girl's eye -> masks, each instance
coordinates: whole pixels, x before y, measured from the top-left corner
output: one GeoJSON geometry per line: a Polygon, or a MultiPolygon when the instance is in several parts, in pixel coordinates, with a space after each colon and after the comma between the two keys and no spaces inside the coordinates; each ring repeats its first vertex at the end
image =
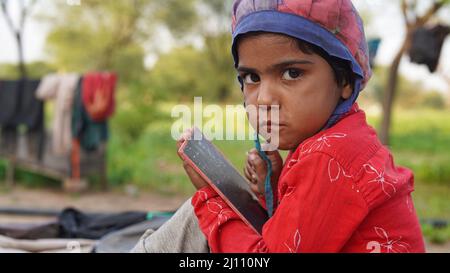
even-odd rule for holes
{"type": "Polygon", "coordinates": [[[260,81],[260,79],[258,75],[253,73],[250,73],[245,75],[244,74],[243,79],[245,84],[254,84],[260,81]]]}
{"type": "Polygon", "coordinates": [[[282,76],[284,80],[295,80],[301,76],[301,72],[300,70],[291,68],[292,69],[287,69],[283,74],[283,76],[282,76]]]}

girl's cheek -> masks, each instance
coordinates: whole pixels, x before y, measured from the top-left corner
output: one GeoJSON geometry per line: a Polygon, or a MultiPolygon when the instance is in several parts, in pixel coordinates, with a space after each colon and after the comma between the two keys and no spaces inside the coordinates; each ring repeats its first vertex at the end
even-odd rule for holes
{"type": "Polygon", "coordinates": [[[249,105],[251,104],[256,105],[258,94],[257,90],[254,89],[256,88],[250,89],[252,88],[245,88],[244,91],[244,98],[245,102],[249,105]]]}

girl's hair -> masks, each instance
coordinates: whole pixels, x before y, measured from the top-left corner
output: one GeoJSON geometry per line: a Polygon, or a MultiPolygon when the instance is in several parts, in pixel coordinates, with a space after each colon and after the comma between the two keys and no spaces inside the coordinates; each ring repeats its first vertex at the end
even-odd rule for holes
{"type": "MultiPolygon", "coordinates": [[[[302,40],[288,36],[284,34],[279,34],[288,37],[297,43],[299,50],[308,55],[315,54],[320,56],[327,61],[327,62],[331,67],[334,73],[336,82],[339,87],[343,87],[350,83],[353,91],[354,85],[354,79],[352,70],[348,61],[329,55],[326,51],[321,48],[317,46],[302,40]]],[[[267,34],[267,32],[258,31],[254,32],[250,32],[243,35],[240,38],[256,36],[260,35],[267,34]]]]}
{"type": "Polygon", "coordinates": [[[319,47],[305,41],[299,39],[293,38],[297,40],[297,45],[300,50],[301,51],[306,54],[312,54],[314,53],[320,56],[327,61],[327,62],[331,67],[334,73],[336,81],[339,87],[343,87],[349,84],[353,88],[354,82],[353,73],[350,66],[349,62],[339,58],[329,55],[326,51],[319,47]]]}

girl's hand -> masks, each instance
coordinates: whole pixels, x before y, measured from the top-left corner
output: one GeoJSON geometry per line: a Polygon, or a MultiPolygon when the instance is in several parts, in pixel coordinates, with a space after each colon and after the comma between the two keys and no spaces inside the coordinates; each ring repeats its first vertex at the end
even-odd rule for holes
{"type": "MultiPolygon", "coordinates": [[[[267,174],[267,167],[266,162],[262,159],[257,150],[254,148],[247,153],[247,157],[246,164],[244,168],[244,173],[249,182],[251,190],[258,196],[265,194],[265,178],[267,174]]],[[[272,163],[272,172],[271,181],[272,187],[276,192],[279,177],[283,166],[283,161],[279,152],[277,151],[266,152],[266,154],[272,163]]]]}
{"type": "MultiPolygon", "coordinates": [[[[180,157],[183,161],[183,166],[186,172],[192,183],[195,187],[197,190],[209,185],[185,160],[179,155],[180,157]]],[[[177,142],[177,152],[183,143],[183,142],[190,138],[192,135],[192,129],[187,129],[182,135],[178,141],[177,142]]]]}

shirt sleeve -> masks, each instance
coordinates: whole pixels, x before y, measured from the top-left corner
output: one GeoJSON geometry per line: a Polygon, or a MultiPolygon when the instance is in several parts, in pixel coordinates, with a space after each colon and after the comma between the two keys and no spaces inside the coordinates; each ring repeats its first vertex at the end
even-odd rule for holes
{"type": "Polygon", "coordinates": [[[306,156],[286,172],[279,184],[285,189],[280,197],[280,202],[274,214],[263,227],[262,237],[244,223],[239,217],[211,187],[206,187],[200,190],[193,196],[192,203],[201,228],[207,239],[212,252],[339,252],[350,238],[368,213],[368,208],[357,187],[349,174],[330,156],[322,153],[314,153],[306,156]]]}

